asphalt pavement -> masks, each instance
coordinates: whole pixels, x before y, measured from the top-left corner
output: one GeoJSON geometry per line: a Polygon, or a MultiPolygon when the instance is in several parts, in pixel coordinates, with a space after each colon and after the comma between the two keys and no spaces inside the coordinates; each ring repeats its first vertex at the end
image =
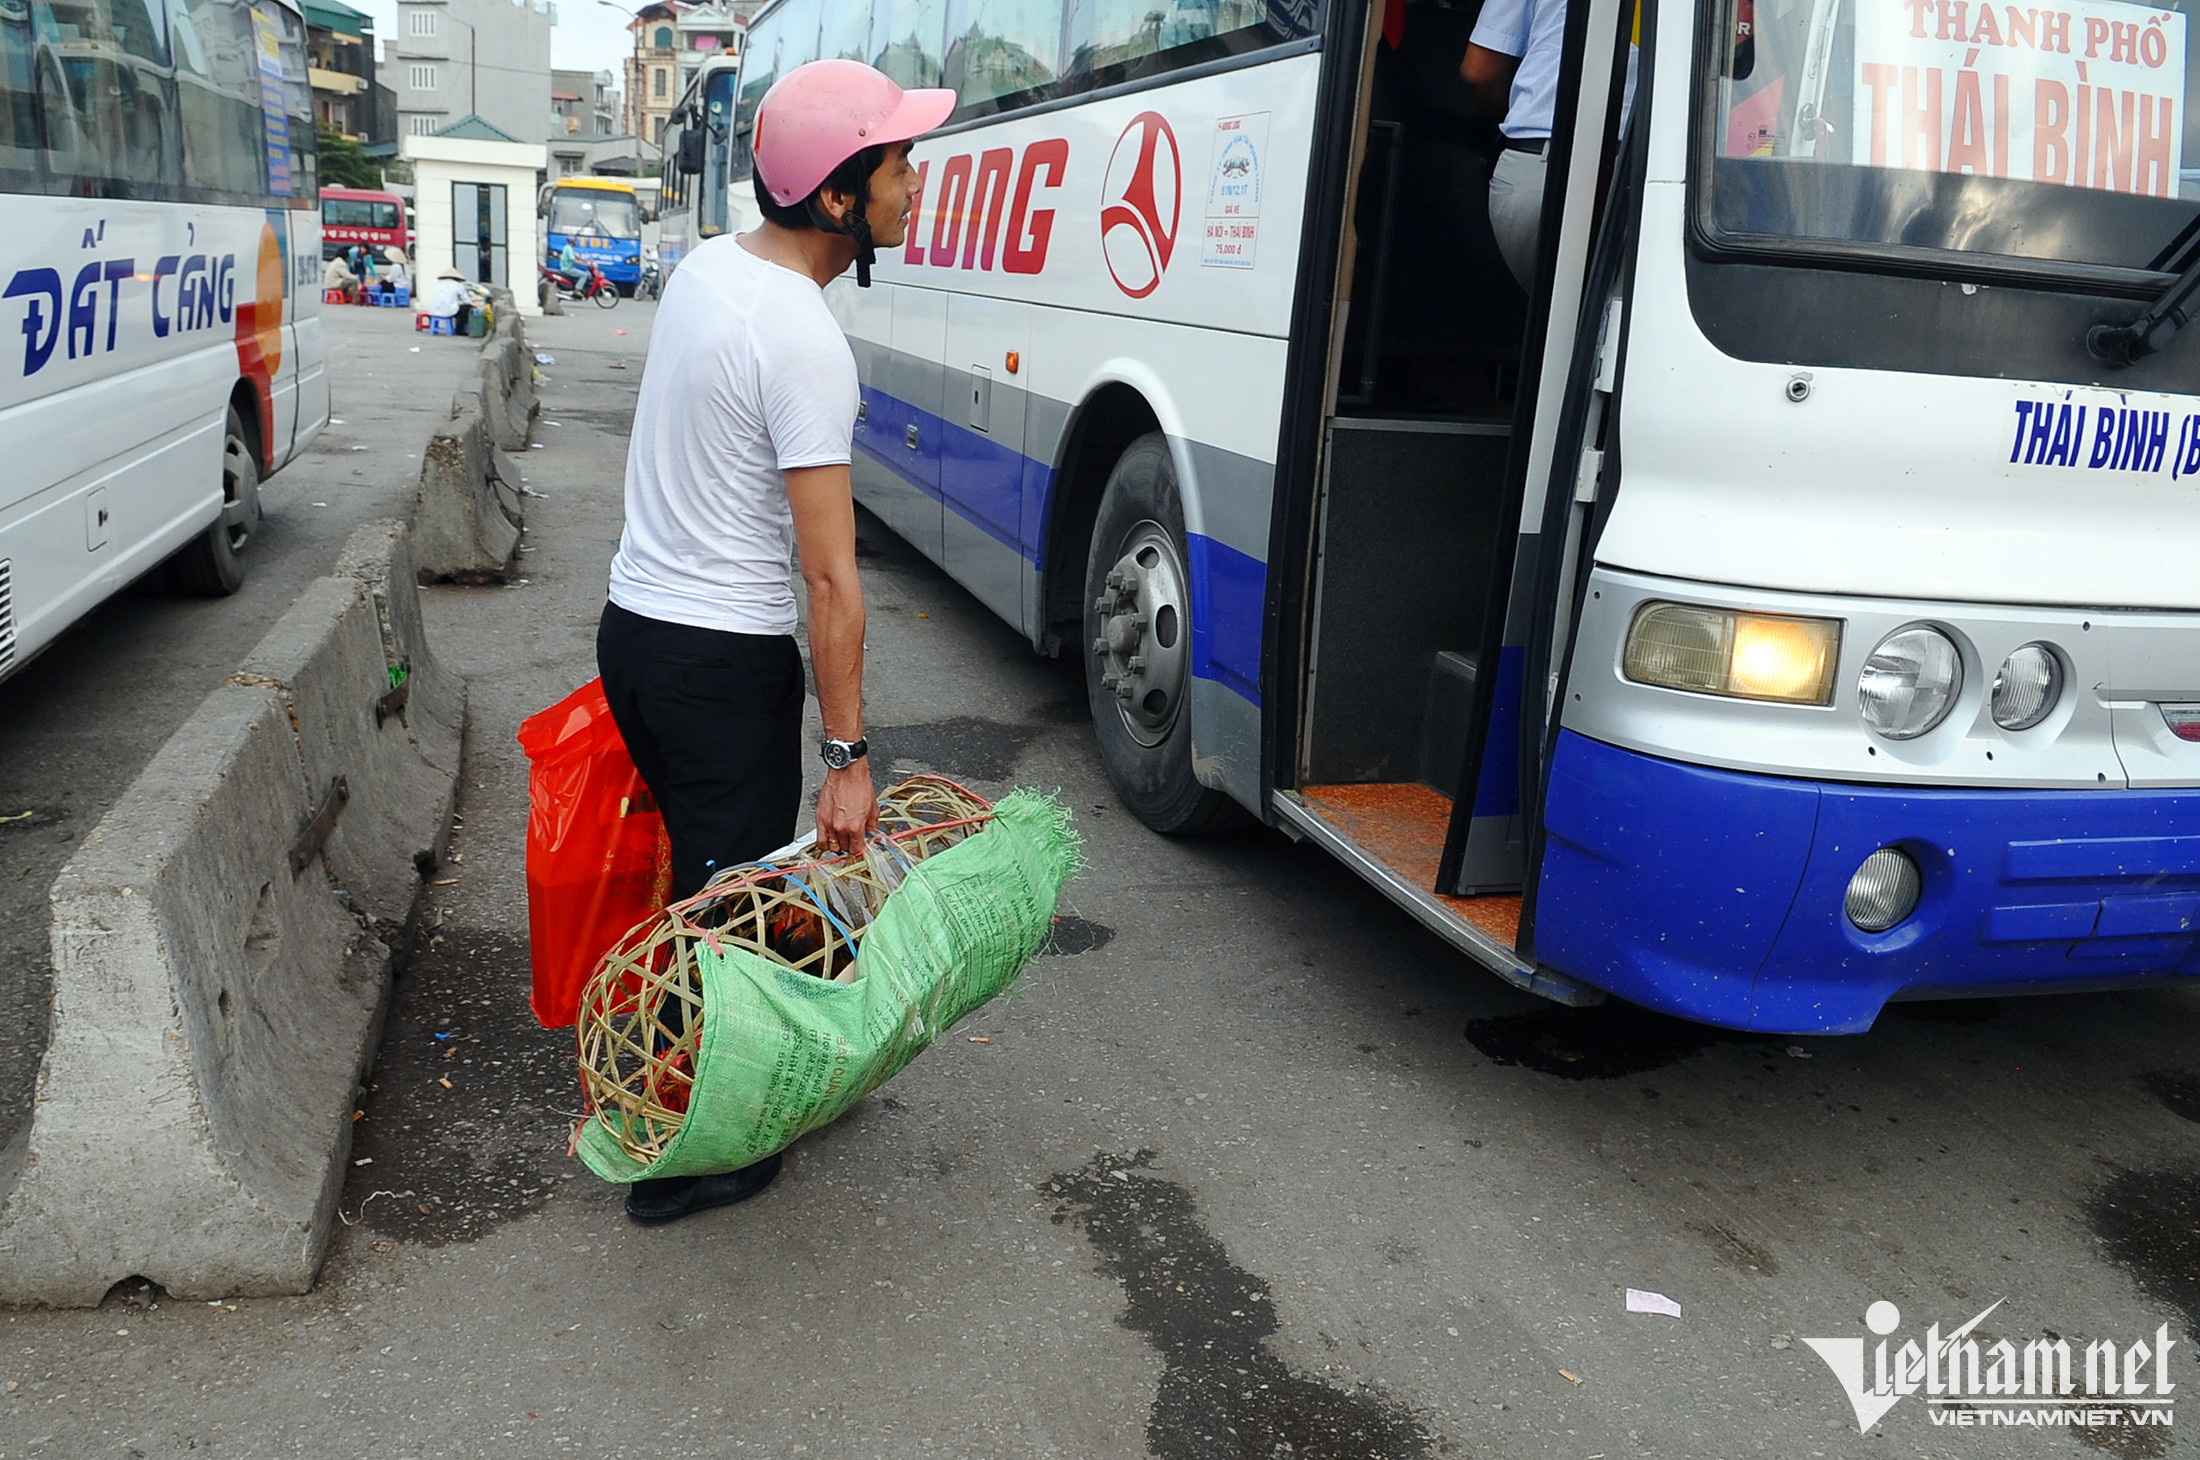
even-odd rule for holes
{"type": "MultiPolygon", "coordinates": [[[[2000,1299],[1974,1337],[2133,1342],[2169,1325],[2177,1380],[2200,1322],[2200,1003],[2178,991],[1903,1007],[1861,1038],[1735,1036],[1619,1008],[1567,1012],[1511,990],[1438,943],[1322,853],[1262,830],[1186,842],[1154,837],[1116,807],[1092,744],[1076,665],[1048,662],[869,518],[860,548],[869,602],[868,717],[881,771],[937,769],[993,794],[1019,784],[1058,790],[1075,811],[1091,868],[1068,888],[1058,949],[836,1125],[798,1144],[777,1184],[750,1204],[643,1231],[565,1150],[578,1103],[570,1031],[541,1031],[526,1010],[525,778],[516,725],[593,675],[593,629],[620,520],[620,470],[651,305],[529,324],[546,364],[524,583],[426,594],[436,652],[471,684],[461,826],[404,975],[361,1113],[342,1231],[317,1290],[298,1298],[197,1305],[126,1283],[97,1312],[9,1312],[0,1329],[0,1455],[422,1456],[1568,1457],[2170,1455],[2176,1429],[1981,1428],[1906,1398],[1864,1433],[1811,1338],[1867,1338],[1866,1307],[1895,1302],[1903,1337],[1953,1329],[2000,1299]],[[1664,1295],[1680,1316],[1627,1312],[1628,1288],[1664,1295]]],[[[128,668],[160,656],[93,634],[80,651],[120,656],[100,686],[14,689],[18,702],[73,693],[82,731],[131,734],[128,668]]],[[[168,652],[218,679],[226,649],[176,627],[168,652]]]]}

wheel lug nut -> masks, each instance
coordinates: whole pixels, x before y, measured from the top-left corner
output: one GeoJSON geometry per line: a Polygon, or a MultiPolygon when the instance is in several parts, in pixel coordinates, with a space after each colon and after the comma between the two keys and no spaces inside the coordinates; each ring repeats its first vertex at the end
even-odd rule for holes
{"type": "Polygon", "coordinates": [[[1103,655],[1109,651],[1109,642],[1104,636],[1093,639],[1091,648],[1093,653],[1103,655]]]}
{"type": "Polygon", "coordinates": [[[1142,655],[1132,655],[1126,662],[1126,668],[1133,674],[1142,673],[1146,667],[1146,662],[1142,655]]]}

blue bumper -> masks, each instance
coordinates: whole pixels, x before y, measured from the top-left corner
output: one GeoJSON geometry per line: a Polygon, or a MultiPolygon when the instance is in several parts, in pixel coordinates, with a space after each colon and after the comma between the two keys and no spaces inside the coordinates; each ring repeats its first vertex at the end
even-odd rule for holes
{"type": "Polygon", "coordinates": [[[1902,789],[1795,780],[1691,767],[1562,732],[1551,776],[1535,936],[1538,958],[1550,967],[1649,1007],[1722,1026],[1794,1033],[1863,1032],[1894,996],[1973,996],[2110,988],[2200,973],[2200,790],[2039,791],[1902,789]],[[1841,911],[1849,878],[1873,850],[1900,845],[1923,869],[1924,892],[1913,916],[1882,935],[1859,932],[1841,911]]]}

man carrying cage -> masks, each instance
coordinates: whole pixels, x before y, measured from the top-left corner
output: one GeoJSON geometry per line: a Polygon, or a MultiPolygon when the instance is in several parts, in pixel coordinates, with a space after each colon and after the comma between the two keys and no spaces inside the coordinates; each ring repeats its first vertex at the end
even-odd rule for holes
{"type": "MultiPolygon", "coordinates": [[[[853,264],[865,288],[876,249],[901,245],[921,181],[908,160],[910,143],[953,111],[952,90],[904,91],[883,74],[858,62],[834,60],[800,66],[775,84],[760,106],[752,137],[760,228],[698,246],[666,285],[638,398],[625,479],[625,524],[598,633],[598,666],[615,723],[663,815],[672,850],[672,898],[695,894],[716,870],[756,859],[794,839],[800,803],[803,682],[790,556],[799,545],[827,773],[816,807],[817,842],[827,850],[856,850],[877,827],[878,809],[862,731],[864,603],[857,572],[850,464],[858,388],[853,355],[821,292],[853,264]]],[[[778,1174],[779,1155],[732,1172],[635,1182],[625,1208],[637,1223],[656,1224],[755,1196],[778,1174]]]]}

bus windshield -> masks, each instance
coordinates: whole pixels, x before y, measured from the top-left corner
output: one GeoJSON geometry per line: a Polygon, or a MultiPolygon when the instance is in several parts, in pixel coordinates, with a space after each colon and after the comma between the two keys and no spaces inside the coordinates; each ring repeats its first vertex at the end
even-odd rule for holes
{"type": "Polygon", "coordinates": [[[2183,11],[2112,0],[2056,0],[2045,6],[1958,0],[1754,0],[1724,0],[1719,35],[1724,64],[1706,77],[1702,219],[1715,239],[1886,250],[1933,250],[2086,266],[2162,270],[2181,268],[2189,228],[2200,215],[2200,169],[2188,166],[2184,139],[2195,132],[2186,106],[2200,60],[2183,11]]]}
{"type": "Polygon", "coordinates": [[[628,194],[603,190],[562,188],[554,191],[548,215],[548,231],[573,238],[636,239],[640,237],[640,213],[636,199],[628,194]]]}
{"type": "Polygon", "coordinates": [[[399,204],[393,201],[377,201],[362,199],[326,198],[321,202],[324,226],[394,230],[399,226],[398,217],[399,204]]]}

